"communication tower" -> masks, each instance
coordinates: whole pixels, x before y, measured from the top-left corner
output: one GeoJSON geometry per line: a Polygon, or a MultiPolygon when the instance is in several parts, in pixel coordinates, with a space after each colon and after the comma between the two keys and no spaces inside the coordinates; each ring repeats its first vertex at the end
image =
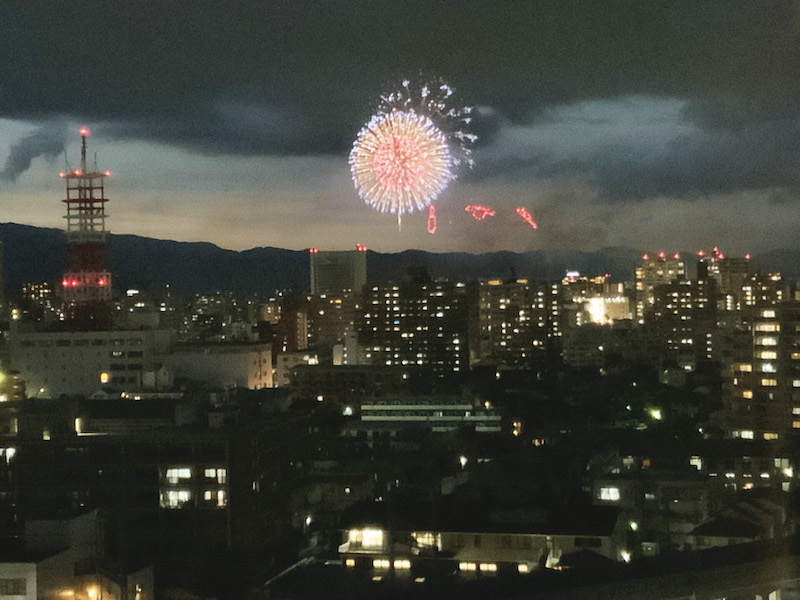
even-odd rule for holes
{"type": "Polygon", "coordinates": [[[111,275],[107,268],[107,247],[105,223],[106,217],[105,208],[104,179],[110,175],[109,171],[100,171],[95,164],[91,169],[87,168],[86,157],[86,142],[90,132],[83,126],[79,131],[82,139],[80,167],[59,173],[66,183],[66,197],[63,201],[66,205],[67,264],[62,281],[63,298],[65,309],[65,319],[70,326],[80,330],[98,330],[109,329],[111,324],[111,275]]]}

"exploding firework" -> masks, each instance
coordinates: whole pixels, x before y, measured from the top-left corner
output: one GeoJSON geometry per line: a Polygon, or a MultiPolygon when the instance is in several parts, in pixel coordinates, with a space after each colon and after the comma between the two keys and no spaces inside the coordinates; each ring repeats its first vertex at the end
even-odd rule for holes
{"type": "Polygon", "coordinates": [[[428,209],[428,215],[426,227],[429,234],[434,235],[437,229],[437,218],[434,205],[430,205],[428,209]]]}
{"type": "Polygon", "coordinates": [[[538,225],[535,221],[530,213],[523,207],[517,207],[516,210],[517,214],[534,230],[538,229],[538,225]]]}
{"type": "Polygon", "coordinates": [[[469,108],[452,108],[448,106],[453,90],[442,81],[413,86],[409,80],[404,80],[400,90],[382,96],[377,112],[358,134],[349,158],[353,180],[360,197],[375,209],[397,215],[399,224],[402,215],[429,207],[455,177],[458,167],[463,164],[471,166],[470,147],[477,137],[465,130],[471,120],[469,108]]]}
{"type": "Polygon", "coordinates": [[[492,217],[497,213],[492,209],[482,205],[476,205],[470,204],[465,207],[465,211],[470,212],[474,219],[481,221],[486,219],[488,217],[492,217]]]}
{"type": "Polygon", "coordinates": [[[398,220],[403,214],[424,209],[443,191],[452,178],[452,159],[445,136],[428,117],[411,112],[396,111],[385,115],[376,115],[360,132],[350,155],[351,174],[362,198],[377,210],[397,214],[398,220]]]}

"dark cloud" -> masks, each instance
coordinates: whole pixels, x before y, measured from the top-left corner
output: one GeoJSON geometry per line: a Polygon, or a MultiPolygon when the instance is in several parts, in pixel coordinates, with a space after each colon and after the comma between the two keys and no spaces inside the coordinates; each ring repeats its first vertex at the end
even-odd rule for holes
{"type": "Polygon", "coordinates": [[[64,152],[66,129],[63,124],[49,123],[33,133],[24,137],[13,145],[3,167],[0,171],[0,181],[7,182],[14,182],[25,171],[29,168],[33,160],[39,156],[54,157],[64,152]]]}
{"type": "MultiPolygon", "coordinates": [[[[797,157],[789,138],[796,133],[800,64],[798,17],[794,2],[668,2],[488,0],[317,0],[313,2],[246,0],[240,2],[157,0],[131,0],[121,3],[78,0],[65,7],[50,0],[29,0],[12,4],[0,25],[0,35],[7,42],[8,56],[0,66],[0,116],[35,121],[61,115],[94,125],[100,122],[112,138],[153,140],[205,152],[249,155],[345,153],[385,86],[419,70],[439,74],[453,83],[464,103],[482,107],[474,125],[484,147],[498,142],[502,122],[524,126],[544,117],[546,107],[636,94],[689,99],[685,119],[711,134],[676,143],[664,159],[636,161],[604,148],[593,154],[556,161],[544,149],[501,163],[504,170],[541,177],[581,176],[606,189],[610,198],[771,185],[796,185],[796,175],[789,163],[797,157]]],[[[25,168],[23,151],[11,169],[25,168]]],[[[41,153],[57,151],[38,140],[41,153]]],[[[484,169],[499,167],[489,160],[484,169]]]]}

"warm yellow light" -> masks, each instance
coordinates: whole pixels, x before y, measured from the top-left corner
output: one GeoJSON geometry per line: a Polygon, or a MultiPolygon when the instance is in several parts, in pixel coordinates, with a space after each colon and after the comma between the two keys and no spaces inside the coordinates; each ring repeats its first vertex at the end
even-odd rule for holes
{"type": "Polygon", "coordinates": [[[105,384],[109,382],[110,380],[110,376],[108,372],[102,372],[99,377],[101,383],[105,384]]]}

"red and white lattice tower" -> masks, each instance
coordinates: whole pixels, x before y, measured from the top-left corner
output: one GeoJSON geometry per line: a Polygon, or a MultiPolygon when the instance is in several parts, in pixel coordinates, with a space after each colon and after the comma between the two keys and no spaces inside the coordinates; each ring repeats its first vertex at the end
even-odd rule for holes
{"type": "Polygon", "coordinates": [[[67,264],[62,281],[66,320],[76,329],[106,329],[110,327],[111,305],[111,275],[107,268],[107,248],[105,223],[106,217],[105,208],[104,179],[110,175],[109,171],[99,171],[96,166],[89,170],[86,163],[86,141],[90,131],[85,127],[78,130],[82,138],[80,168],[58,174],[66,181],[66,197],[63,201],[66,205],[67,264]]]}

